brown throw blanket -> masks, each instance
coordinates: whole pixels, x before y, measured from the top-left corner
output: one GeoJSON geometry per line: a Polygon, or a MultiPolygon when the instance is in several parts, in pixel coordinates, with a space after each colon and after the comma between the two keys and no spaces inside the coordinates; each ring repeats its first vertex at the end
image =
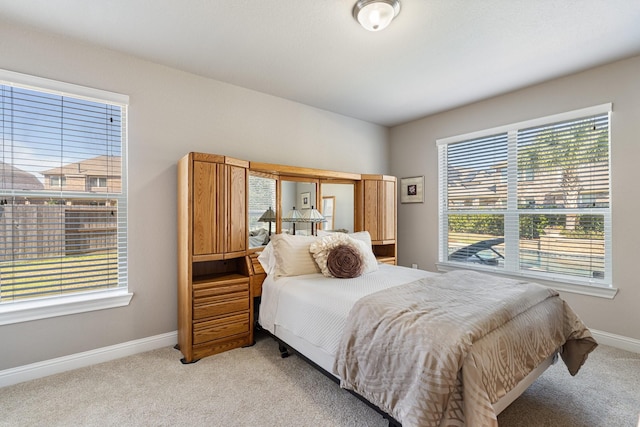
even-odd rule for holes
{"type": "Polygon", "coordinates": [[[576,374],[588,355],[597,345],[588,330],[555,291],[539,285],[468,271],[455,271],[372,294],[359,300],[350,311],[334,365],[334,372],[341,377],[341,386],[355,391],[391,415],[405,426],[497,426],[497,417],[491,405],[512,388],[534,368],[557,349],[563,347],[562,356],[572,375],[576,374]]]}

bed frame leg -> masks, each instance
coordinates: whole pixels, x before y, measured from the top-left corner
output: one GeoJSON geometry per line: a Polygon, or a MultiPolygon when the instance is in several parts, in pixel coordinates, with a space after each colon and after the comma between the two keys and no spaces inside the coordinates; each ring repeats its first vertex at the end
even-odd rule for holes
{"type": "Polygon", "coordinates": [[[286,346],[285,346],[281,343],[279,343],[279,349],[281,356],[281,358],[285,358],[289,357],[290,354],[286,346]]]}

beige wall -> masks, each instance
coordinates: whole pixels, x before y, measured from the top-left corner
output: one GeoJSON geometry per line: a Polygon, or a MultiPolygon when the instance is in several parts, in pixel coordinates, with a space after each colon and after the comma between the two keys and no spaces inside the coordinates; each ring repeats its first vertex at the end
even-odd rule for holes
{"type": "Polygon", "coordinates": [[[135,294],[130,305],[126,307],[4,326],[0,326],[0,370],[173,331],[177,330],[176,205],[176,161],[190,151],[211,152],[251,160],[361,173],[388,173],[388,129],[267,95],[196,76],[113,52],[15,26],[0,20],[0,68],[130,95],[129,131],[129,288],[135,294]]]}
{"type": "Polygon", "coordinates": [[[443,138],[609,102],[613,102],[611,152],[612,176],[613,253],[613,283],[620,290],[614,300],[568,293],[561,294],[590,328],[640,340],[640,278],[638,265],[640,261],[640,227],[637,220],[640,209],[640,106],[640,57],[635,57],[504,95],[392,128],[390,133],[391,173],[399,177],[425,175],[425,204],[398,204],[398,246],[399,264],[408,266],[415,262],[423,269],[434,270],[438,257],[438,180],[436,139],[443,138]]]}

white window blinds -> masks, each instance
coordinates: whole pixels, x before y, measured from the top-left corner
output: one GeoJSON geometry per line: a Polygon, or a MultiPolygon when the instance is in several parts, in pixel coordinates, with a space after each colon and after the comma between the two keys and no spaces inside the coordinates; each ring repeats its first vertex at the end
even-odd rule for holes
{"type": "MultiPolygon", "coordinates": [[[[44,89],[38,88],[39,79],[33,78],[34,86],[19,84],[9,79],[0,80],[0,132],[2,136],[2,148],[0,160],[0,304],[24,300],[123,287],[127,286],[126,109],[126,104],[98,98],[103,92],[80,87],[80,95],[51,90],[52,81],[42,80],[44,89]]],[[[75,90],[79,87],[59,84],[75,90]]],[[[13,76],[7,72],[0,77],[13,76]]]]}
{"type": "Polygon", "coordinates": [[[447,157],[447,205],[453,210],[487,210],[499,208],[506,208],[507,190],[505,176],[507,164],[507,133],[499,134],[451,145],[448,150],[447,157]]]}
{"type": "Polygon", "coordinates": [[[611,286],[611,210],[609,188],[609,104],[574,112],[439,141],[441,262],[460,263],[497,271],[571,282],[611,286]]]}

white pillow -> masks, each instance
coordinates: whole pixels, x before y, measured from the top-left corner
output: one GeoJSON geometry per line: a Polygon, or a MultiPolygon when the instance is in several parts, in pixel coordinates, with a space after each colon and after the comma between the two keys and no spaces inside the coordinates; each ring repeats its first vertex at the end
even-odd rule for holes
{"type": "Polygon", "coordinates": [[[351,238],[364,242],[369,248],[371,251],[372,243],[371,237],[369,232],[367,231],[360,231],[362,232],[357,232],[348,234],[351,238]]]}
{"type": "Polygon", "coordinates": [[[272,242],[270,241],[258,256],[258,260],[262,266],[264,270],[267,275],[274,275],[275,271],[276,260],[274,255],[273,246],[272,242]]]}
{"type": "Polygon", "coordinates": [[[275,258],[275,277],[294,276],[321,272],[309,250],[310,245],[318,239],[316,236],[305,236],[281,234],[277,234],[271,236],[271,242],[273,245],[273,251],[275,258]]]}
{"type": "Polygon", "coordinates": [[[359,240],[364,242],[370,246],[372,245],[370,234],[368,231],[363,231],[352,233],[345,233],[333,231],[319,230],[317,232],[318,237],[328,236],[336,234],[346,234],[350,237],[354,239],[359,240]]]}
{"type": "Polygon", "coordinates": [[[331,250],[337,246],[346,244],[357,249],[362,256],[364,265],[362,274],[378,270],[378,263],[371,249],[371,246],[360,240],[355,239],[344,233],[332,233],[320,238],[315,242],[311,244],[309,249],[316,263],[324,276],[330,277],[332,276],[327,266],[327,258],[331,250]]]}
{"type": "MultiPolygon", "coordinates": [[[[364,241],[353,238],[352,239],[356,245],[358,245],[362,254],[364,263],[364,267],[363,274],[375,271],[379,269],[379,266],[376,258],[372,250],[370,239],[368,244],[364,241]]],[[[369,236],[368,232],[364,232],[369,236]]]]}

